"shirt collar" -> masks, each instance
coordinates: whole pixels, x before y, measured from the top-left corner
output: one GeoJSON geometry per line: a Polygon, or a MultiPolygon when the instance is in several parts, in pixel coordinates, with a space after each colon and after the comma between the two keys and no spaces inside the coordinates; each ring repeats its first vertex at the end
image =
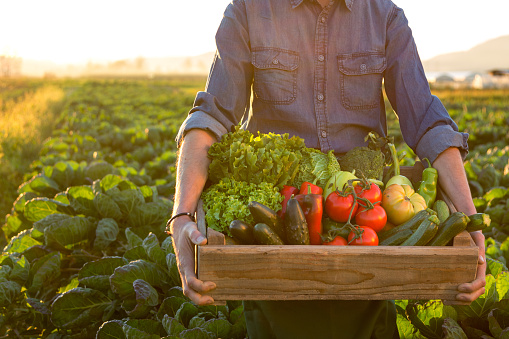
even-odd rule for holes
{"type": "MultiPolygon", "coordinates": [[[[295,8],[301,4],[304,0],[290,0],[290,2],[292,6],[292,8],[295,8]]],[[[351,12],[352,8],[352,7],[354,0],[344,0],[347,7],[351,12]]]]}

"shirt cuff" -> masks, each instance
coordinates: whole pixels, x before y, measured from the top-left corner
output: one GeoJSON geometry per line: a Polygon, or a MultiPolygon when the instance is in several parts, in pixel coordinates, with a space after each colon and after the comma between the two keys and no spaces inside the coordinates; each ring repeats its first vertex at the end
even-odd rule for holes
{"type": "Polygon", "coordinates": [[[440,125],[429,130],[420,140],[416,148],[416,152],[420,159],[427,158],[432,163],[444,151],[449,148],[454,147],[459,148],[463,161],[468,153],[468,133],[456,132],[450,125],[440,125]]]}
{"type": "Polygon", "coordinates": [[[205,112],[199,111],[195,111],[186,118],[180,127],[180,128],[175,139],[179,148],[185,135],[189,130],[194,129],[202,129],[208,131],[216,136],[217,140],[220,141],[222,135],[227,133],[227,129],[213,117],[205,112]]]}

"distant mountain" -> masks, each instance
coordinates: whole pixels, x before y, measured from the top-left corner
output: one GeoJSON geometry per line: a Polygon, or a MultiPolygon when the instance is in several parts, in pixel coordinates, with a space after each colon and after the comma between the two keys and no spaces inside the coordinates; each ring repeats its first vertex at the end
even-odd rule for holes
{"type": "Polygon", "coordinates": [[[494,69],[509,69],[509,35],[505,35],[482,43],[466,51],[450,53],[437,56],[427,60],[423,61],[423,65],[426,72],[461,72],[465,71],[478,72],[485,72],[494,69]]]}

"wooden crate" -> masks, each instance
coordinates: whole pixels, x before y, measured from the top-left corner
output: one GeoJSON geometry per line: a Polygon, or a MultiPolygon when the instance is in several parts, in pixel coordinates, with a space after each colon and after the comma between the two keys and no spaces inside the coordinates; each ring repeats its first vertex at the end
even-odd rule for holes
{"type": "MultiPolygon", "coordinates": [[[[220,233],[206,227],[203,209],[200,203],[197,213],[197,219],[199,230],[207,235],[208,245],[197,247],[196,258],[196,267],[198,279],[216,282],[217,288],[209,293],[217,302],[229,300],[322,300],[331,299],[354,300],[427,299],[454,300],[458,285],[475,279],[477,265],[478,249],[466,231],[455,237],[452,246],[433,247],[429,246],[382,246],[374,247],[352,246],[323,246],[317,245],[301,246],[291,245],[277,246],[255,245],[225,245],[225,237],[220,233]]],[[[418,163],[412,167],[402,167],[401,173],[417,183],[422,173],[422,165],[418,163]]],[[[439,196],[446,201],[453,212],[455,208],[446,196],[439,196]]]]}

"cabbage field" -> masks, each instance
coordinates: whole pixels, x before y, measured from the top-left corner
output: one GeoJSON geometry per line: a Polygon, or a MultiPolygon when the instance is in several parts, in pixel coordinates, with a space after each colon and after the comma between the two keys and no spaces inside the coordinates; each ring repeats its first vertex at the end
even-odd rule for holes
{"type": "MultiPolygon", "coordinates": [[[[246,331],[242,303],[237,301],[221,306],[196,306],[183,296],[171,240],[164,232],[164,226],[171,213],[175,179],[176,144],[174,140],[179,127],[193,103],[195,93],[204,87],[206,78],[182,78],[148,79],[3,80],[0,84],[0,192],[2,196],[0,210],[5,219],[1,227],[0,286],[0,338],[246,338],[246,331]]],[[[470,149],[465,166],[477,209],[490,215],[492,225],[485,230],[488,262],[486,293],[469,306],[451,306],[436,300],[397,300],[398,326],[402,338],[509,338],[509,146],[509,90],[437,90],[433,93],[440,97],[461,130],[470,133],[470,149]]],[[[389,135],[394,136],[399,152],[406,152],[404,165],[411,165],[416,157],[403,143],[395,115],[388,104],[389,135]]]]}

